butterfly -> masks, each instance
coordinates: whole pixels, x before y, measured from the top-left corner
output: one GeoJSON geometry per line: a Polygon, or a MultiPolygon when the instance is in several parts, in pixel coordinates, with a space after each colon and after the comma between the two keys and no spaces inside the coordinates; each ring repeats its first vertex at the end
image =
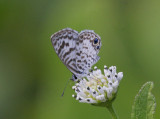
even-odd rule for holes
{"type": "Polygon", "coordinates": [[[77,81],[77,79],[81,79],[89,74],[89,71],[91,68],[100,58],[98,55],[99,51],[101,47],[101,39],[99,35],[97,34],[92,30],[84,30],[79,33],[77,31],[70,28],[66,28],[54,33],[51,37],[51,41],[56,53],[61,60],[72,73],[73,75],[72,77],[73,81],[77,81]]]}

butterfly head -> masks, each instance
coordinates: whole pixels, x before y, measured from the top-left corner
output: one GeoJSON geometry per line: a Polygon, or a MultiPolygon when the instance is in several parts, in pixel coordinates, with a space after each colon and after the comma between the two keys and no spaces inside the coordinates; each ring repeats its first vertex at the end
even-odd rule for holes
{"type": "Polygon", "coordinates": [[[79,79],[78,78],[74,73],[72,76],[72,79],[71,80],[75,82],[79,79]]]}

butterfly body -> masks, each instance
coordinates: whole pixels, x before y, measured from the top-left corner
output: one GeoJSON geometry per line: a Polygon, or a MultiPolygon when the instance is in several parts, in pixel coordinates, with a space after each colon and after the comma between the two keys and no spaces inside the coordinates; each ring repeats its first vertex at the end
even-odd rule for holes
{"type": "Polygon", "coordinates": [[[73,74],[73,80],[80,79],[87,76],[92,66],[99,60],[99,56],[98,55],[101,45],[101,40],[99,36],[94,31],[90,30],[84,30],[79,33],[77,31],[73,30],[70,28],[66,28],[57,32],[51,36],[51,41],[56,53],[61,60],[66,66],[73,74]]]}

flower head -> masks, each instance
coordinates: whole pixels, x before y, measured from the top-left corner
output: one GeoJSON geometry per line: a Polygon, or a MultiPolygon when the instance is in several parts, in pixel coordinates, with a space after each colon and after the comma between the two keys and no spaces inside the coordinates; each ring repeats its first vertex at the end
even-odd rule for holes
{"type": "Polygon", "coordinates": [[[117,92],[117,89],[119,85],[120,80],[123,78],[123,72],[116,73],[116,66],[112,66],[108,68],[106,67],[108,66],[104,66],[104,74],[102,74],[101,70],[96,67],[94,67],[94,70],[90,72],[90,74],[85,78],[84,78],[76,83],[75,86],[74,86],[71,88],[75,90],[76,95],[73,95],[71,96],[77,98],[75,99],[80,101],[78,102],[86,103],[99,104],[99,103],[112,101],[115,97],[117,92]]]}

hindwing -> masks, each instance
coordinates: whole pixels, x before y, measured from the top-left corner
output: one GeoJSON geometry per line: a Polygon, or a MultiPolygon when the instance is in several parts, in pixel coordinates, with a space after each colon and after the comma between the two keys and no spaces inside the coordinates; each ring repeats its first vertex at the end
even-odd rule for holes
{"type": "Polygon", "coordinates": [[[99,55],[98,57],[99,50],[101,46],[101,41],[100,41],[101,39],[100,38],[94,31],[90,30],[84,30],[79,33],[79,37],[76,43],[76,65],[78,70],[82,72],[84,72],[85,75],[87,75],[92,66],[99,60],[99,55]],[[99,41],[97,45],[94,44],[94,40],[96,37],[99,41]],[[98,46],[98,50],[97,48],[98,46]]]}

